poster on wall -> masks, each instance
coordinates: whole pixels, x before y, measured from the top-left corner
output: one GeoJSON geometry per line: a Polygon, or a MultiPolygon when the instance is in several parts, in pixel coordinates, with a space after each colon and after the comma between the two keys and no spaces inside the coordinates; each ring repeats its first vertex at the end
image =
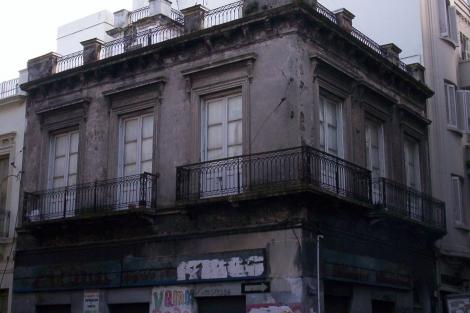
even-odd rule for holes
{"type": "Polygon", "coordinates": [[[467,295],[451,295],[447,296],[447,300],[448,312],[451,313],[470,313],[470,294],[465,294],[467,295]]]}
{"type": "Polygon", "coordinates": [[[84,293],[84,301],[83,303],[84,307],[83,312],[86,313],[99,313],[99,291],[97,290],[86,290],[84,293]]]}
{"type": "Polygon", "coordinates": [[[193,294],[193,290],[183,287],[157,287],[153,288],[151,297],[150,313],[192,313],[195,303],[193,294]]]}

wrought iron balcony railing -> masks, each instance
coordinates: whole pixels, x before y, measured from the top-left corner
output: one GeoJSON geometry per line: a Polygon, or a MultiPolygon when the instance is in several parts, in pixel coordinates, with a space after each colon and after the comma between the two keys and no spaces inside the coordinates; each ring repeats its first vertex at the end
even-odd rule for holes
{"type": "Polygon", "coordinates": [[[373,181],[373,203],[390,214],[401,217],[439,229],[446,230],[445,203],[434,198],[427,194],[418,191],[409,187],[385,178],[380,178],[373,181]]]}
{"type": "Polygon", "coordinates": [[[124,177],[115,179],[82,184],[32,193],[24,193],[23,220],[23,224],[42,221],[92,215],[106,215],[113,212],[136,209],[154,210],[156,207],[156,176],[145,172],[144,174],[124,177]]]}
{"type": "MultiPolygon", "coordinates": [[[[140,33],[126,36],[113,41],[108,42],[103,45],[100,56],[100,60],[113,56],[127,52],[136,48],[157,44],[183,35],[184,16],[181,12],[172,8],[169,17],[180,24],[171,23],[157,26],[140,33]]],[[[207,11],[204,17],[203,28],[208,28],[236,20],[243,17],[243,0],[241,0],[207,11]]],[[[56,73],[78,67],[83,65],[83,59],[82,52],[81,51],[63,56],[59,59],[56,73]]],[[[374,53],[384,58],[387,58],[387,53],[380,45],[354,27],[351,32],[351,36],[369,48],[374,53]]],[[[332,23],[338,25],[338,21],[336,15],[318,2],[316,2],[314,8],[317,13],[327,19],[332,23]]],[[[150,15],[149,6],[134,11],[129,14],[129,23],[131,24],[150,15]]],[[[401,61],[396,65],[405,72],[408,72],[407,65],[401,61]]]]}
{"type": "Polygon", "coordinates": [[[274,195],[287,192],[296,191],[315,190],[348,199],[369,203],[371,202],[371,174],[368,170],[329,154],[307,146],[275,151],[234,157],[177,167],[177,201],[186,202],[205,200],[216,197],[274,195]]]}
{"type": "Polygon", "coordinates": [[[19,91],[19,80],[18,78],[6,81],[0,83],[0,99],[3,99],[17,95],[19,91]]]}

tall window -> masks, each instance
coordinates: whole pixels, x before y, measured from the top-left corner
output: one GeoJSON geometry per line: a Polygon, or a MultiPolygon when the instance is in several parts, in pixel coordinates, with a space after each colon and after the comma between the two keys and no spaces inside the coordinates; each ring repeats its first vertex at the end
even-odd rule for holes
{"type": "Polygon", "coordinates": [[[449,0],[438,0],[439,8],[439,19],[440,25],[441,37],[445,38],[451,41],[456,45],[459,45],[457,18],[457,12],[455,7],[450,5],[449,0]]]}
{"type": "Polygon", "coordinates": [[[341,103],[338,102],[326,97],[320,97],[320,148],[325,151],[336,156],[343,157],[343,137],[342,124],[341,107],[341,103]]]}
{"type": "Polygon", "coordinates": [[[203,113],[203,129],[202,133],[203,139],[202,159],[206,161],[229,157],[238,156],[242,154],[242,98],[240,94],[235,94],[205,101],[203,113]]]}
{"type": "Polygon", "coordinates": [[[469,38],[462,33],[460,33],[460,37],[461,55],[461,59],[464,60],[470,60],[470,42],[469,38]]]}
{"type": "Polygon", "coordinates": [[[419,147],[419,143],[415,140],[411,138],[405,138],[404,150],[405,158],[406,180],[407,186],[408,186],[417,190],[421,190],[420,164],[419,147]]]}
{"type": "Polygon", "coordinates": [[[463,212],[463,205],[462,188],[462,184],[461,179],[457,176],[452,176],[452,186],[451,184],[452,190],[453,202],[454,214],[455,222],[458,224],[463,224],[464,219],[463,212]]]}
{"type": "Polygon", "coordinates": [[[385,176],[384,144],[383,125],[374,121],[366,120],[366,145],[367,151],[366,155],[367,167],[372,173],[372,177],[375,178],[385,176]]]}
{"type": "Polygon", "coordinates": [[[121,120],[120,133],[120,158],[118,175],[123,176],[128,176],[140,174],[146,172],[152,173],[153,147],[153,132],[154,126],[153,119],[153,114],[140,115],[140,116],[125,118],[121,120]]]}
{"type": "Polygon", "coordinates": [[[457,116],[457,108],[456,93],[456,89],[454,85],[445,83],[445,87],[446,103],[447,117],[447,121],[449,126],[457,128],[458,127],[457,116]]]}
{"type": "Polygon", "coordinates": [[[50,156],[50,162],[49,187],[52,188],[57,188],[74,185],[77,183],[78,148],[79,142],[79,135],[78,131],[70,131],[72,132],[63,133],[56,135],[52,138],[50,156]]]}
{"type": "MultiPolygon", "coordinates": [[[[234,94],[216,98],[208,99],[203,103],[202,118],[202,160],[209,161],[230,157],[234,157],[242,155],[243,151],[242,141],[243,137],[242,124],[242,98],[241,94],[234,94]]],[[[235,194],[241,191],[242,179],[242,163],[233,161],[221,162],[216,166],[211,167],[201,173],[200,179],[201,196],[206,197],[235,194]]]]}

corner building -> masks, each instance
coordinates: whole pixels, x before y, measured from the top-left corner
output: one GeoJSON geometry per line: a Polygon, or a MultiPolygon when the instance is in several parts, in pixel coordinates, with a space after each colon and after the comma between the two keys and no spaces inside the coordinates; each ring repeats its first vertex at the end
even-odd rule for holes
{"type": "Polygon", "coordinates": [[[332,13],[316,2],[293,1],[237,2],[210,11],[199,5],[177,12],[163,8],[168,2],[150,1],[149,10],[156,10],[155,27],[139,30],[139,19],[130,19],[113,33],[123,32],[123,37],[105,43],[93,39],[82,42],[83,50],[65,57],[52,53],[28,61],[29,81],[21,87],[28,92],[23,181],[23,209],[15,262],[13,312],[37,312],[199,312],[318,312],[318,298],[322,312],[434,312],[436,297],[434,242],[446,234],[444,203],[429,196],[430,188],[426,100],[433,92],[423,84],[423,67],[399,62],[399,48],[392,44],[380,46],[352,27],[352,14],[345,9],[332,13]]]}

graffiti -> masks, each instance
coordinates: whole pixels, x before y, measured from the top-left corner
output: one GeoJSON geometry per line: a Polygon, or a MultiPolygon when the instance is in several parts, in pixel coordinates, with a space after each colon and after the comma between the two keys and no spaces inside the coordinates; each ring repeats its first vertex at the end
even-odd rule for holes
{"type": "Polygon", "coordinates": [[[262,276],[264,273],[264,256],[250,256],[246,258],[238,257],[233,257],[229,259],[194,260],[186,261],[180,263],[177,268],[177,278],[179,281],[188,280],[197,280],[220,279],[256,277],[262,276]]]}
{"type": "Polygon", "coordinates": [[[192,309],[194,302],[193,292],[187,288],[181,287],[174,287],[172,288],[154,288],[152,291],[152,299],[150,313],[192,313],[192,309]]]}

